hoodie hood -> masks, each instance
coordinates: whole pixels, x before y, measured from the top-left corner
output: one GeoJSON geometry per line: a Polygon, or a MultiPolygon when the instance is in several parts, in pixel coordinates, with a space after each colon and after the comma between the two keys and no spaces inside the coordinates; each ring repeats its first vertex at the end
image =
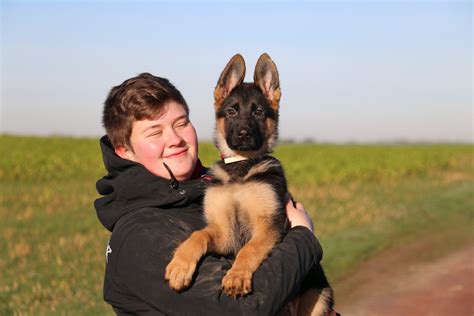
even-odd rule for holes
{"type": "Polygon", "coordinates": [[[148,207],[153,207],[162,209],[175,208],[188,208],[189,206],[201,203],[206,185],[206,181],[198,177],[205,172],[199,160],[195,169],[192,180],[184,181],[177,183],[173,180],[164,179],[151,173],[141,164],[121,158],[116,154],[112,145],[107,136],[103,136],[100,141],[104,164],[108,174],[101,179],[97,181],[96,186],[98,193],[103,196],[97,199],[94,204],[99,220],[110,231],[112,231],[117,221],[124,216],[138,209],[148,207]]]}

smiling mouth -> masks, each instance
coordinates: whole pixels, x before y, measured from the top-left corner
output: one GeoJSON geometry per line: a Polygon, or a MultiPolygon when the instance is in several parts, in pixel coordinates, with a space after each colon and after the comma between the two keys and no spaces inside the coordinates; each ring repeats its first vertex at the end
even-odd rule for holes
{"type": "Polygon", "coordinates": [[[185,149],[183,150],[170,155],[165,156],[164,158],[169,159],[176,158],[181,156],[185,154],[188,150],[189,149],[185,149]]]}

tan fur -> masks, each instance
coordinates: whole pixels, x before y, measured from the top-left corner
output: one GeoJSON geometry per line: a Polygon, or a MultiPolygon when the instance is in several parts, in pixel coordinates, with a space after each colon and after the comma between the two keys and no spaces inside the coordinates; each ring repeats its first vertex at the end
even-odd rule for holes
{"type": "Polygon", "coordinates": [[[217,112],[223,101],[227,98],[234,87],[240,84],[244,80],[246,71],[245,62],[243,58],[240,54],[235,54],[231,59],[221,74],[216,87],[214,91],[215,107],[216,112],[217,112]]]}
{"type": "Polygon", "coordinates": [[[272,230],[272,226],[263,220],[258,225],[254,226],[254,232],[252,238],[239,252],[233,265],[224,278],[222,282],[223,288],[227,295],[234,297],[248,294],[252,290],[251,282],[252,276],[279,239],[278,233],[272,230]]]}
{"type": "Polygon", "coordinates": [[[215,111],[217,112],[222,104],[226,97],[225,95],[225,91],[223,87],[216,87],[216,89],[214,91],[215,107],[215,111]]]}
{"type": "MultiPolygon", "coordinates": [[[[212,185],[207,189],[204,199],[204,213],[208,224],[206,228],[195,232],[177,249],[173,258],[166,268],[165,279],[169,281],[170,287],[179,291],[189,286],[197,264],[202,256],[208,252],[225,254],[238,252],[233,265],[222,280],[222,286],[225,293],[233,297],[247,295],[252,289],[252,276],[281,237],[281,228],[275,226],[274,213],[281,210],[279,199],[270,183],[252,181],[252,177],[266,173],[272,167],[280,167],[279,163],[268,160],[251,167],[245,176],[237,174],[231,175],[217,164],[212,167],[211,173],[218,184],[212,185]]],[[[277,120],[267,119],[266,139],[261,147],[254,151],[239,151],[230,149],[226,141],[226,128],[224,119],[220,118],[216,120],[215,142],[223,157],[243,156],[249,158],[257,157],[270,153],[277,140],[278,130],[277,120]]],[[[266,53],[261,55],[255,68],[254,84],[259,87],[273,108],[278,111],[281,95],[278,72],[274,63],[266,53]]],[[[309,289],[285,307],[281,314],[298,315],[323,315],[328,309],[328,302],[331,298],[332,291],[309,289]]],[[[229,62],[222,73],[214,91],[216,113],[233,89],[242,82],[245,76],[245,63],[241,55],[236,54],[229,62]]]]}
{"type": "MultiPolygon", "coordinates": [[[[219,165],[215,165],[210,169],[212,170],[212,174],[215,178],[220,180],[224,183],[228,183],[230,179],[230,177],[219,165]]],[[[210,188],[208,191],[209,192],[210,188]]]]}
{"type": "Polygon", "coordinates": [[[323,315],[330,311],[328,302],[330,299],[331,293],[329,293],[329,289],[325,288],[318,295],[318,291],[314,289],[310,289],[304,293],[307,297],[303,296],[302,301],[306,301],[309,306],[315,306],[311,311],[311,316],[316,316],[323,315]],[[316,304],[313,303],[316,302],[316,304]]]}
{"type": "Polygon", "coordinates": [[[217,146],[220,150],[221,154],[225,157],[230,157],[235,156],[235,155],[234,151],[229,148],[226,141],[224,137],[225,133],[225,123],[223,118],[219,118],[221,119],[217,119],[216,123],[215,136],[214,134],[216,144],[217,146]]]}
{"type": "Polygon", "coordinates": [[[275,121],[271,119],[267,119],[266,122],[268,134],[269,134],[267,142],[268,145],[267,146],[270,151],[272,151],[275,146],[276,146],[278,133],[278,127],[275,121]]]}
{"type": "Polygon", "coordinates": [[[260,88],[266,97],[270,102],[271,106],[277,111],[279,107],[279,103],[281,96],[281,90],[279,86],[279,77],[278,72],[274,63],[268,54],[265,53],[260,56],[258,60],[255,68],[254,79],[255,84],[260,88]],[[271,72],[267,70],[272,69],[271,72]]]}
{"type": "Polygon", "coordinates": [[[328,311],[330,313],[328,301],[331,294],[327,292],[329,289],[323,289],[322,291],[313,288],[309,288],[303,293],[294,299],[283,308],[276,316],[320,316],[327,315],[328,311]]]}
{"type": "Polygon", "coordinates": [[[300,316],[312,316],[319,315],[319,310],[317,315],[313,313],[316,312],[315,307],[320,295],[320,293],[318,290],[309,288],[306,292],[305,292],[298,297],[298,307],[297,311],[298,311],[297,315],[300,316]]]}
{"type": "Polygon", "coordinates": [[[165,278],[169,283],[170,287],[176,290],[182,290],[190,285],[198,260],[208,251],[210,242],[213,235],[218,235],[210,227],[206,227],[205,229],[195,232],[183,243],[177,248],[173,259],[166,268],[165,274],[165,278]]]}
{"type": "MultiPolygon", "coordinates": [[[[166,269],[165,279],[169,281],[169,286],[178,291],[189,286],[198,261],[206,253],[210,251],[221,253],[235,252],[240,245],[238,238],[234,234],[237,221],[248,231],[250,239],[240,250],[232,267],[222,281],[224,291],[231,296],[245,295],[251,291],[251,281],[252,275],[269,253],[280,237],[278,232],[272,227],[272,223],[268,219],[278,207],[277,197],[269,184],[254,182],[243,183],[235,183],[224,186],[211,187],[207,190],[204,201],[205,216],[208,223],[207,227],[192,234],[188,240],[178,247],[172,260],[166,269]],[[255,199],[256,196],[265,197],[264,199],[255,199]]],[[[225,178],[223,169],[214,168],[220,176],[225,178]]]]}
{"type": "Polygon", "coordinates": [[[282,89],[278,88],[273,92],[273,96],[271,100],[271,104],[274,109],[278,109],[279,107],[279,103],[281,96],[281,90],[282,89]]]}
{"type": "Polygon", "coordinates": [[[215,246],[217,251],[224,253],[237,250],[238,244],[237,236],[233,235],[237,221],[249,232],[250,238],[249,242],[245,244],[239,252],[233,265],[222,281],[224,291],[231,296],[245,295],[251,291],[251,279],[253,274],[266,257],[278,240],[280,236],[268,219],[278,207],[277,198],[270,185],[256,182],[249,182],[244,184],[234,183],[209,189],[206,193],[204,202],[205,214],[209,226],[217,226],[227,233],[229,237],[217,240],[215,246]],[[256,199],[256,197],[265,197],[265,199],[256,199]]]}
{"type": "Polygon", "coordinates": [[[268,134],[275,134],[275,133],[277,130],[276,122],[273,119],[267,118],[265,123],[267,128],[268,134]]]}
{"type": "Polygon", "coordinates": [[[270,185],[262,183],[251,182],[244,183],[234,183],[223,186],[208,188],[204,200],[205,217],[209,225],[215,225],[222,228],[230,238],[235,241],[231,244],[223,244],[231,241],[223,241],[219,248],[224,253],[238,250],[237,238],[233,235],[237,221],[253,236],[257,231],[261,221],[266,222],[265,218],[271,216],[277,207],[277,198],[270,185]],[[268,197],[264,199],[256,199],[255,196],[268,197]]]}

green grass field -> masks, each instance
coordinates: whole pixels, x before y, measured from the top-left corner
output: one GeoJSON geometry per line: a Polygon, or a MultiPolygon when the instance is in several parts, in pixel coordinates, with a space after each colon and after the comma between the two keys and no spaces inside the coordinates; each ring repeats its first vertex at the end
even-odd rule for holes
{"type": "MultiPolygon", "coordinates": [[[[336,285],[361,262],[383,250],[394,246],[412,242],[421,236],[431,236],[439,241],[439,251],[445,251],[474,241],[472,230],[474,222],[474,154],[472,145],[338,145],[280,144],[275,154],[284,164],[292,195],[303,203],[314,219],[316,231],[325,251],[323,264],[332,283],[336,285]]],[[[0,315],[23,314],[111,314],[111,309],[102,301],[102,284],[105,260],[105,249],[109,233],[99,224],[92,204],[97,195],[95,188],[95,181],[104,175],[98,140],[56,137],[44,138],[11,136],[3,135],[0,139],[1,156],[0,165],[0,315]]],[[[207,166],[219,157],[211,144],[201,144],[200,157],[207,166]]]]}

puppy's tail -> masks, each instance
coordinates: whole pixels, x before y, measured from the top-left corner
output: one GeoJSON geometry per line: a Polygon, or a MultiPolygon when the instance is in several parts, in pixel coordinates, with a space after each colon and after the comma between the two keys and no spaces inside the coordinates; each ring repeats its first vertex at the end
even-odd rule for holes
{"type": "Polygon", "coordinates": [[[302,286],[303,293],[300,299],[297,315],[306,316],[324,316],[328,315],[333,311],[334,301],[334,295],[333,290],[330,285],[320,264],[318,264],[311,270],[302,286]]]}
{"type": "MultiPolygon", "coordinates": [[[[332,311],[333,301],[333,292],[332,288],[328,287],[322,289],[320,293],[316,303],[313,309],[309,315],[314,316],[320,316],[327,315],[332,311]]],[[[314,292],[314,289],[310,289],[310,291],[313,290],[314,292]]]]}

